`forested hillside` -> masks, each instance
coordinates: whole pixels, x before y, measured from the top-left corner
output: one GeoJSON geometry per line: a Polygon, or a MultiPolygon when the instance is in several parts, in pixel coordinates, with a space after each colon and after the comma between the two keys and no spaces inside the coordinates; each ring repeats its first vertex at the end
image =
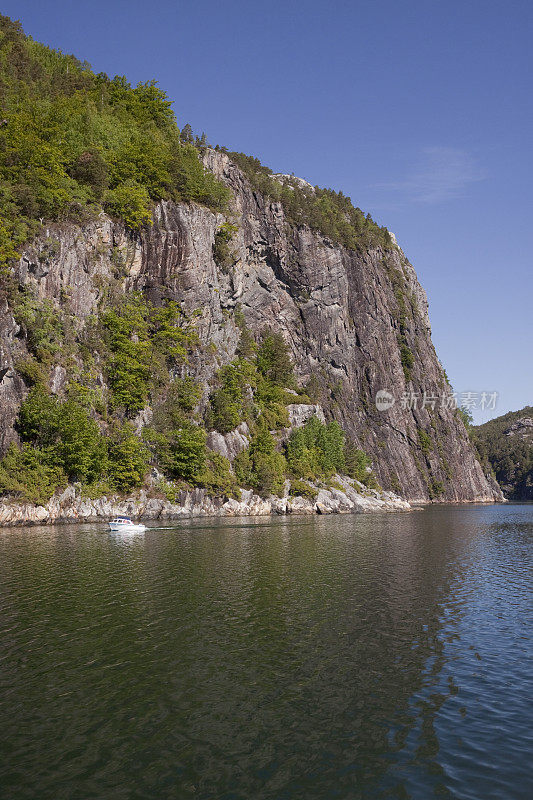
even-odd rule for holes
{"type": "Polygon", "coordinates": [[[510,412],[473,429],[473,436],[482,457],[493,470],[500,485],[508,499],[528,501],[533,499],[533,407],[526,407],[519,411],[510,412]]]}
{"type": "Polygon", "coordinates": [[[103,208],[133,228],[151,221],[151,202],[158,199],[195,200],[213,208],[222,208],[227,201],[228,191],[202,168],[195,145],[180,141],[180,133],[167,96],[151,81],[131,87],[124,77],[93,73],[88,64],[53,50],[25,36],[19,24],[2,15],[0,19],[0,209],[1,218],[0,240],[3,263],[15,254],[18,247],[39,231],[39,220],[73,220],[82,223],[103,208]]]}

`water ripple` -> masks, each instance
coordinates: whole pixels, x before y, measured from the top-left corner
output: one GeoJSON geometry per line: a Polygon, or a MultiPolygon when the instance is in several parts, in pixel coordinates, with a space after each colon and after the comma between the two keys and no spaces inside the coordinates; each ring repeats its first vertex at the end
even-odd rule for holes
{"type": "Polygon", "coordinates": [[[519,800],[533,795],[528,761],[532,750],[530,580],[533,506],[435,508],[408,515],[267,520],[187,521],[137,537],[111,537],[98,525],[0,531],[1,796],[14,800],[144,799],[307,800],[440,797],[469,800],[519,800]]]}

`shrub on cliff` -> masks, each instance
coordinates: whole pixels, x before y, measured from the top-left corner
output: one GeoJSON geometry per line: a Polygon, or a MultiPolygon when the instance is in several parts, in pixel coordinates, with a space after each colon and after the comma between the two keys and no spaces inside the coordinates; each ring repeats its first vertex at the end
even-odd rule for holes
{"type": "Polygon", "coordinates": [[[45,504],[57,490],[66,486],[68,477],[58,464],[51,463],[49,454],[38,448],[27,444],[19,449],[13,442],[0,462],[0,495],[9,495],[19,500],[40,505],[45,504]]]}
{"type": "Polygon", "coordinates": [[[208,415],[208,422],[209,426],[221,433],[226,434],[233,430],[239,425],[242,420],[241,413],[242,401],[235,399],[225,388],[216,389],[211,395],[210,400],[210,411],[208,415]]]}
{"type": "Polygon", "coordinates": [[[304,426],[293,431],[290,436],[286,448],[286,454],[289,471],[294,477],[312,480],[324,477],[328,477],[336,472],[343,472],[345,467],[344,442],[344,434],[338,423],[333,421],[326,425],[320,422],[316,417],[312,417],[304,426]]]}
{"type": "Polygon", "coordinates": [[[299,479],[291,480],[289,492],[290,496],[299,496],[314,502],[316,499],[318,494],[318,490],[307,482],[299,479]]]}
{"type": "Polygon", "coordinates": [[[425,455],[429,455],[433,447],[433,443],[431,438],[427,432],[424,429],[418,428],[417,431],[418,442],[421,449],[425,455]]]}
{"type": "Polygon", "coordinates": [[[169,383],[168,367],[186,363],[189,351],[197,346],[198,338],[192,322],[182,312],[178,304],[170,302],[161,307],[154,307],[139,293],[134,293],[104,311],[101,316],[102,338],[107,350],[104,354],[107,374],[112,395],[113,408],[123,408],[130,417],[144,408],[157,381],[169,383]]]}
{"type": "Polygon", "coordinates": [[[135,229],[151,222],[151,207],[149,195],[145,187],[130,182],[130,183],[119,185],[114,189],[107,192],[105,196],[105,209],[111,215],[122,219],[128,228],[135,229]]]}
{"type": "Polygon", "coordinates": [[[275,494],[280,494],[283,488],[286,463],[284,456],[276,450],[276,441],[264,424],[259,424],[248,448],[236,456],[233,465],[237,479],[240,485],[253,489],[262,495],[275,494]]]}
{"type": "Polygon", "coordinates": [[[175,408],[181,412],[188,414],[194,411],[200,400],[202,395],[202,390],[199,384],[187,375],[183,378],[175,378],[169,386],[167,394],[166,402],[170,408],[175,408]]]}
{"type": "Polygon", "coordinates": [[[398,337],[398,343],[400,354],[400,358],[406,382],[410,382],[412,375],[412,369],[415,363],[415,358],[408,344],[404,334],[400,334],[398,337]]]}
{"type": "Polygon", "coordinates": [[[109,481],[112,487],[120,492],[125,492],[142,485],[148,466],[149,451],[135,433],[133,427],[127,423],[122,425],[116,424],[112,427],[107,440],[107,473],[109,481]]]}
{"type": "Polygon", "coordinates": [[[30,442],[38,446],[48,447],[56,442],[58,431],[59,404],[56,398],[51,396],[43,386],[37,384],[29,393],[20,408],[16,426],[22,441],[30,442]]]}
{"type": "Polygon", "coordinates": [[[271,383],[277,386],[291,388],[295,382],[294,375],[294,371],[289,348],[280,332],[263,331],[262,340],[256,356],[256,363],[259,373],[271,383]]]}
{"type": "Polygon", "coordinates": [[[59,406],[57,421],[57,457],[59,462],[71,481],[77,481],[89,484],[99,479],[106,471],[107,449],[105,439],[101,436],[98,425],[94,419],[88,415],[87,410],[74,401],[67,400],[59,406]]]}
{"type": "Polygon", "coordinates": [[[251,420],[251,408],[249,400],[249,392],[257,387],[257,371],[254,363],[243,358],[239,358],[220,369],[217,374],[218,388],[214,389],[210,397],[210,405],[207,413],[206,420],[208,426],[224,434],[229,432],[238,426],[240,422],[251,420]]]}
{"type": "Polygon", "coordinates": [[[10,291],[10,303],[15,320],[22,328],[26,336],[27,345],[30,352],[41,362],[50,363],[52,359],[58,355],[64,342],[64,328],[58,311],[49,300],[38,300],[26,287],[10,291]]]}
{"type": "Polygon", "coordinates": [[[174,480],[182,480],[193,485],[199,485],[206,466],[207,453],[206,442],[206,433],[203,428],[189,421],[184,419],[179,427],[164,432],[153,428],[146,429],[143,434],[146,444],[152,449],[157,463],[161,466],[168,477],[174,480]]]}
{"type": "Polygon", "coordinates": [[[235,474],[231,471],[230,464],[227,458],[216,452],[208,450],[206,464],[203,472],[198,479],[199,485],[207,489],[208,494],[217,497],[230,497],[239,500],[240,492],[235,474]]]}
{"type": "Polygon", "coordinates": [[[43,460],[62,469],[70,480],[90,483],[101,477],[106,467],[106,444],[95,421],[84,407],[72,400],[60,401],[55,397],[48,395],[45,389],[38,385],[32,389],[21,406],[17,426],[22,442],[38,448],[43,460]]]}
{"type": "Polygon", "coordinates": [[[21,406],[16,427],[23,443],[22,450],[12,449],[2,462],[3,490],[7,492],[6,486],[15,486],[19,479],[16,472],[19,467],[22,475],[27,473],[32,495],[43,497],[64,481],[79,482],[88,487],[103,481],[109,487],[123,492],[142,484],[147,467],[147,450],[128,424],[114,423],[107,436],[103,436],[95,419],[91,416],[90,409],[73,398],[62,400],[49,394],[40,383],[32,389],[21,406]]]}
{"type": "Polygon", "coordinates": [[[352,442],[347,442],[345,448],[345,472],[348,476],[353,478],[365,484],[368,479],[368,468],[370,465],[370,458],[352,442]]]}
{"type": "MultiPolygon", "coordinates": [[[[247,336],[243,348],[247,356],[242,355],[236,360],[221,368],[217,374],[218,388],[211,393],[210,406],[206,415],[207,426],[225,434],[236,428],[242,420],[250,423],[255,418],[261,417],[263,425],[270,430],[277,430],[290,425],[286,405],[295,401],[296,397],[285,389],[295,385],[294,370],[288,347],[281,334],[264,330],[259,347],[247,336]]],[[[242,329],[241,344],[247,331],[244,325],[242,329]]]]}
{"type": "Polygon", "coordinates": [[[107,465],[107,444],[100,434],[97,424],[84,407],[72,400],[61,401],[47,393],[42,385],[36,385],[22,404],[17,423],[17,428],[22,441],[21,449],[13,444],[0,463],[1,471],[0,492],[13,493],[31,502],[46,502],[56,489],[66,484],[67,480],[90,484],[98,480],[105,474],[107,465]]]}
{"type": "Polygon", "coordinates": [[[235,259],[234,253],[230,245],[234,233],[238,232],[238,227],[225,221],[215,233],[213,248],[213,258],[218,267],[223,271],[229,270],[235,259]]]}

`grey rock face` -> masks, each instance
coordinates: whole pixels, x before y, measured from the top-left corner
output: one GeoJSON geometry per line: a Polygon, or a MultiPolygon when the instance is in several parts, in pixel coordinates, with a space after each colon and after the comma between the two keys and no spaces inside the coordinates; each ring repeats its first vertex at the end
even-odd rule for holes
{"type": "Polygon", "coordinates": [[[325,418],[323,410],[319,404],[289,404],[287,407],[291,427],[301,427],[311,418],[315,416],[323,423],[325,423],[325,418]]]}
{"type": "Polygon", "coordinates": [[[382,486],[398,488],[408,499],[425,500],[442,484],[442,501],[491,501],[502,498],[496,484],[486,477],[478,462],[463,425],[452,409],[443,407],[440,398],[450,392],[431,340],[427,299],[413,269],[398,246],[387,252],[377,249],[358,254],[334,244],[318,232],[287,226],[281,204],[269,202],[252,190],[241,173],[225,154],[209,151],[206,155],[207,166],[232,189],[235,200],[235,217],[242,228],[235,244],[239,256],[232,271],[230,288],[238,290],[224,302],[239,301],[249,327],[254,331],[266,326],[282,331],[291,348],[300,379],[304,382],[314,377],[324,392],[320,399],[328,417],[335,417],[370,456],[382,486]],[[406,382],[399,343],[400,329],[394,280],[399,281],[405,298],[413,310],[406,321],[405,339],[414,357],[411,382],[406,382]],[[381,388],[390,391],[397,401],[388,411],[378,411],[373,398],[381,388]],[[431,431],[432,446],[428,453],[419,444],[418,429],[431,431]],[[406,392],[416,396],[417,408],[403,408],[401,401],[406,392]],[[422,405],[423,397],[437,398],[435,410],[422,405]]]}
{"type": "Polygon", "coordinates": [[[529,439],[529,437],[533,436],[533,419],[527,417],[514,421],[504,433],[505,436],[519,436],[522,438],[529,439]]]}
{"type": "MultiPolygon", "coordinates": [[[[426,296],[412,267],[398,247],[351,252],[305,226],[297,229],[286,221],[281,203],[271,202],[252,189],[242,173],[225,154],[207,150],[205,165],[231,188],[232,198],[231,221],[240,227],[233,238],[234,264],[227,272],[218,268],[213,258],[214,233],[225,218],[195,204],[159,203],[154,212],[154,224],[133,238],[104,215],[88,226],[51,226],[19,262],[16,276],[41,298],[68,304],[81,328],[111,283],[121,291],[142,290],[154,303],[166,298],[177,300],[187,312],[199,311],[197,328],[200,339],[215,355],[198,354],[189,368],[192,375],[204,384],[206,393],[215,370],[234,358],[240,333],[231,312],[239,305],[249,328],[257,334],[266,327],[281,331],[290,347],[300,382],[314,384],[316,400],[323,407],[326,419],[337,419],[361,449],[369,453],[380,484],[410,500],[425,501],[436,496],[442,501],[491,501],[502,498],[498,488],[483,474],[460,418],[450,408],[422,406],[422,396],[439,398],[449,390],[430,338],[426,296]],[[396,403],[386,411],[378,411],[374,401],[377,390],[392,392],[396,403]],[[409,383],[403,372],[400,333],[414,358],[409,383]],[[33,269],[31,264],[40,264],[39,251],[50,238],[56,241],[43,269],[33,269]],[[417,408],[404,407],[400,398],[409,391],[418,397],[417,408]],[[408,309],[400,326],[398,285],[408,309]],[[421,447],[418,430],[429,431],[431,446],[421,447]],[[117,253],[125,267],[117,276],[117,253]]],[[[26,350],[6,302],[0,300],[0,366],[9,370],[0,384],[0,449],[14,439],[13,423],[26,388],[13,367],[26,350]]],[[[210,446],[232,459],[247,443],[246,434],[238,430],[224,437],[210,433],[210,446]]],[[[294,425],[301,424],[311,406],[288,406],[294,425]]]]}
{"type": "Polygon", "coordinates": [[[219,453],[231,461],[249,445],[249,431],[247,423],[241,423],[239,427],[227,434],[222,434],[212,430],[208,435],[207,440],[207,446],[212,450],[219,453]]]}

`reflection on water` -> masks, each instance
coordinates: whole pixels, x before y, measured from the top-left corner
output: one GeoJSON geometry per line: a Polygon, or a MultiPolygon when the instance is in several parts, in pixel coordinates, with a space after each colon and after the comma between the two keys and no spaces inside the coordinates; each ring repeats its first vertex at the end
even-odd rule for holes
{"type": "Polygon", "coordinates": [[[533,792],[528,766],[532,743],[531,712],[529,588],[533,523],[533,506],[434,508],[412,514],[183,522],[168,530],[148,530],[145,535],[108,534],[100,525],[1,531],[0,536],[0,661],[3,689],[0,701],[1,748],[0,781],[5,798],[85,800],[92,798],[224,798],[229,800],[363,798],[529,798],[533,792]]]}

